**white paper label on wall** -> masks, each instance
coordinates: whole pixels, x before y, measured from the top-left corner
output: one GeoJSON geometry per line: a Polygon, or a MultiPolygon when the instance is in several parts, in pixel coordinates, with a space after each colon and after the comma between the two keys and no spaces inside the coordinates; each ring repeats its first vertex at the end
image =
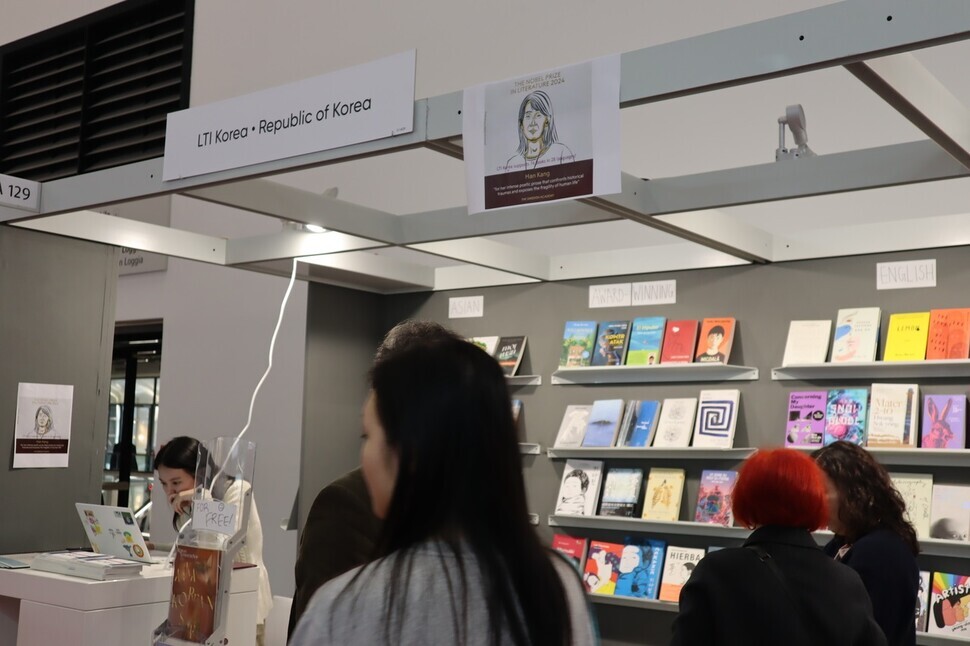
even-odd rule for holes
{"type": "Polygon", "coordinates": [[[413,131],[415,51],[411,50],[393,56],[312,78],[169,114],[167,122],[163,176],[165,181],[276,160],[406,133],[413,131]]]}
{"type": "Polygon", "coordinates": [[[238,507],[234,504],[213,500],[193,500],[192,527],[197,530],[209,530],[231,536],[236,530],[235,518],[238,507]]]}
{"type": "Polygon", "coordinates": [[[462,318],[479,318],[484,316],[484,296],[472,296],[470,297],[455,297],[449,298],[449,319],[462,318]]]}
{"type": "Polygon", "coordinates": [[[631,283],[623,283],[621,284],[593,285],[589,286],[588,303],[588,308],[622,307],[631,305],[631,283]]]}
{"type": "Polygon", "coordinates": [[[676,303],[676,280],[670,280],[666,281],[660,281],[640,282],[632,284],[632,306],[666,304],[676,303]]]}
{"type": "Polygon", "coordinates": [[[0,205],[7,206],[33,212],[39,212],[40,206],[40,183],[23,179],[12,176],[0,174],[0,205]]]}
{"type": "Polygon", "coordinates": [[[882,263],[877,263],[876,270],[877,290],[936,287],[936,259],[926,259],[922,260],[882,263]]]}

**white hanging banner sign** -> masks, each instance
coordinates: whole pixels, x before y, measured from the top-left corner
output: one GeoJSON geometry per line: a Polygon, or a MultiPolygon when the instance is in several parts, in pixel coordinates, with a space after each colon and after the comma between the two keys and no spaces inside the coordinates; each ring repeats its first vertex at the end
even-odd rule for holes
{"type": "Polygon", "coordinates": [[[463,93],[463,140],[469,213],[494,209],[621,192],[620,125],[619,95],[620,85],[620,56],[614,55],[574,65],[467,89],[463,93]]]}
{"type": "Polygon", "coordinates": [[[479,318],[484,316],[484,297],[480,295],[479,296],[461,297],[453,297],[449,298],[449,319],[462,318],[479,318]]]}
{"type": "Polygon", "coordinates": [[[166,181],[306,154],[412,132],[414,119],[415,49],[386,58],[312,78],[169,114],[167,121],[163,177],[166,181]]]}
{"type": "Polygon", "coordinates": [[[632,284],[632,305],[636,306],[666,304],[676,303],[676,280],[639,282],[632,284]]]}
{"type": "Polygon", "coordinates": [[[15,423],[13,468],[35,468],[68,467],[69,447],[71,432],[73,397],[73,385],[63,385],[20,383],[18,389],[16,419],[15,423]]]}
{"type": "Polygon", "coordinates": [[[8,175],[0,174],[0,205],[39,213],[40,205],[40,183],[23,179],[8,175]]]}
{"type": "Polygon", "coordinates": [[[926,259],[924,260],[878,263],[876,267],[877,290],[936,287],[936,259],[926,259]]]}
{"type": "Polygon", "coordinates": [[[236,520],[237,506],[233,504],[215,500],[193,500],[192,519],[192,528],[198,530],[209,530],[231,536],[236,530],[236,520]]]}
{"type": "Polygon", "coordinates": [[[620,283],[622,284],[592,285],[588,287],[588,308],[622,307],[631,305],[631,283],[620,283]]]}

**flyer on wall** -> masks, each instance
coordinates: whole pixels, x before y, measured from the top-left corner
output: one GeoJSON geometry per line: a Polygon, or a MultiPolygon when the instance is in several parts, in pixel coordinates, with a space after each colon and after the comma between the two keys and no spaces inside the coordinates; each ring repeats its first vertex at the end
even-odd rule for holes
{"type": "Polygon", "coordinates": [[[463,95],[463,140],[469,213],[477,213],[494,209],[616,193],[621,191],[619,90],[620,84],[620,56],[614,55],[578,64],[466,89],[463,95]]]}
{"type": "Polygon", "coordinates": [[[63,385],[20,383],[18,389],[18,398],[14,438],[14,468],[47,468],[68,466],[73,398],[73,385],[63,385]]]}

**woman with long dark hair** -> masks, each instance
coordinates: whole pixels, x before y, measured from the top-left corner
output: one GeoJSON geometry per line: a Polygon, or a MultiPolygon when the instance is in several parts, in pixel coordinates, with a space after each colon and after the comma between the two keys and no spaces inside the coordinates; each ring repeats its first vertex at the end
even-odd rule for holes
{"type": "Polygon", "coordinates": [[[371,372],[371,391],[363,410],[361,466],[375,514],[384,520],[377,560],[329,582],[318,591],[297,627],[290,645],[349,644],[425,645],[430,644],[564,646],[596,643],[596,637],[578,575],[571,565],[542,545],[529,522],[518,441],[505,379],[496,361],[474,345],[447,335],[427,342],[418,341],[379,356],[371,372]]]}
{"type": "Polygon", "coordinates": [[[840,441],[816,450],[812,455],[825,474],[829,509],[829,527],[836,535],[824,548],[826,553],[859,572],[873,604],[875,616],[891,646],[910,646],[916,644],[914,613],[919,585],[919,569],[915,558],[919,551],[919,543],[915,530],[906,517],[905,502],[893,485],[886,469],[865,449],[855,444],[840,441]]]}

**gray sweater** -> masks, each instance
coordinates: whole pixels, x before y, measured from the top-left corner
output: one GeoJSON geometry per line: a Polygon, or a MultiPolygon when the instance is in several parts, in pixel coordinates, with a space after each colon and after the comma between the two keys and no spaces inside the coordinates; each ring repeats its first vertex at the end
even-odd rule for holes
{"type": "MultiPolygon", "coordinates": [[[[410,571],[405,567],[400,575],[407,580],[406,594],[397,600],[403,607],[400,633],[392,630],[390,643],[402,646],[422,646],[454,644],[488,646],[488,618],[485,608],[480,572],[473,557],[463,556],[468,594],[467,619],[456,626],[455,615],[461,616],[461,605],[457,557],[436,543],[427,543],[416,547],[410,571]]],[[[365,644],[369,646],[386,643],[384,610],[393,563],[393,555],[369,565],[361,578],[346,595],[340,595],[361,568],[352,570],[326,584],[318,590],[296,628],[289,646],[303,646],[365,644]]],[[[580,580],[571,565],[562,558],[550,555],[564,585],[570,616],[562,620],[571,622],[574,646],[585,646],[599,643],[580,580]]],[[[502,644],[512,644],[509,636],[504,634],[502,644]]]]}

